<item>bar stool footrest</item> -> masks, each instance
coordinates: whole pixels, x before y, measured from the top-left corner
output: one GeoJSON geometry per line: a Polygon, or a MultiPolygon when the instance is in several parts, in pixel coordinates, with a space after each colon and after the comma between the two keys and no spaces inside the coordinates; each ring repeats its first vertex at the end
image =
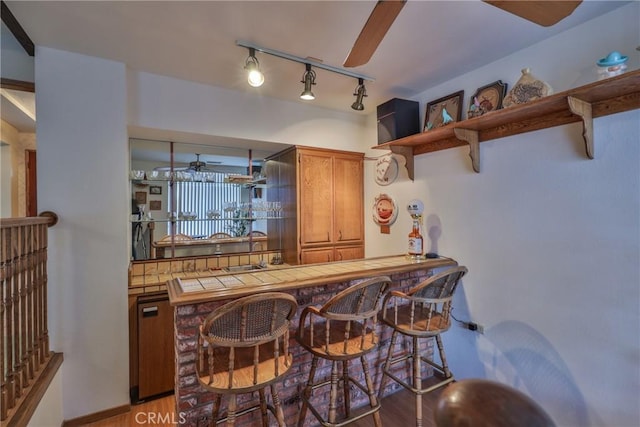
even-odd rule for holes
{"type": "Polygon", "coordinates": [[[453,374],[450,378],[445,378],[441,381],[426,388],[416,388],[404,381],[385,369],[383,369],[384,375],[386,375],[398,383],[406,389],[412,392],[412,393],[422,395],[428,393],[455,381],[453,374]]]}
{"type": "Polygon", "coordinates": [[[375,406],[367,410],[363,413],[353,416],[344,419],[339,422],[331,423],[324,419],[322,415],[318,413],[314,406],[309,402],[304,394],[300,397],[307,403],[309,409],[320,423],[324,427],[342,427],[352,423],[372,414],[380,410],[381,406],[380,402],[375,406]]]}
{"type": "MultiPolygon", "coordinates": [[[[261,409],[260,404],[256,404],[249,407],[236,411],[235,416],[236,418],[250,413],[257,410],[261,409]]],[[[267,409],[277,420],[277,416],[275,408],[272,404],[267,404],[267,409]]],[[[215,425],[226,423],[228,419],[228,414],[223,417],[215,420],[215,425]]]]}

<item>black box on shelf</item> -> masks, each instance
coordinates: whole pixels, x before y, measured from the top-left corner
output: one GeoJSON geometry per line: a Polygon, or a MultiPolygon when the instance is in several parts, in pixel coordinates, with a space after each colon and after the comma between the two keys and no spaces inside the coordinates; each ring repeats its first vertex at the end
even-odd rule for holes
{"type": "Polygon", "coordinates": [[[420,132],[419,102],[395,98],[377,106],[378,134],[378,144],[381,144],[415,134],[420,132]]]}

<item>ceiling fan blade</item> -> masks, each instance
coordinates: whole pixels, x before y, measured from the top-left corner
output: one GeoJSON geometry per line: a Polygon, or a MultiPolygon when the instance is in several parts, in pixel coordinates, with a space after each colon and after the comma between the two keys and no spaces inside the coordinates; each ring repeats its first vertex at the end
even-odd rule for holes
{"type": "Polygon", "coordinates": [[[372,12],[360,33],[343,65],[345,67],[355,67],[366,64],[370,59],[392,24],[405,4],[407,0],[389,0],[385,1],[378,1],[372,12]]]}
{"type": "Polygon", "coordinates": [[[530,1],[526,0],[516,1],[504,1],[482,0],[485,2],[525,19],[545,27],[552,26],[568,16],[569,16],[583,0],[571,1],[560,0],[556,1],[530,1]]]}

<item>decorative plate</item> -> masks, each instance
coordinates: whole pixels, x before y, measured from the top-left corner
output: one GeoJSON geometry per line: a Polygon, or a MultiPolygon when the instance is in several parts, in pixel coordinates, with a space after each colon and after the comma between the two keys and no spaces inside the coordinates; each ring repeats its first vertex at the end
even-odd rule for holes
{"type": "Polygon", "coordinates": [[[379,225],[392,225],[395,221],[398,215],[398,211],[397,206],[394,200],[389,195],[385,194],[379,194],[375,199],[372,212],[374,222],[379,225]]]}
{"type": "Polygon", "coordinates": [[[392,154],[388,154],[378,158],[375,164],[375,170],[374,172],[375,182],[380,185],[385,186],[391,184],[397,178],[399,169],[397,160],[392,154]]]}

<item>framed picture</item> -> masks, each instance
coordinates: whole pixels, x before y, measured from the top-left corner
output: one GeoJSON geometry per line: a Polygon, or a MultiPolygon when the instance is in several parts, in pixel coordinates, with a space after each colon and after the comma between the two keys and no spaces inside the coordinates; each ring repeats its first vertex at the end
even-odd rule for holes
{"type": "Polygon", "coordinates": [[[153,195],[161,195],[162,193],[162,187],[160,186],[155,186],[151,185],[149,188],[149,193],[153,195]]]}
{"type": "Polygon", "coordinates": [[[469,103],[468,118],[478,117],[491,111],[497,110],[502,108],[502,103],[507,91],[507,84],[500,80],[477,89],[476,93],[471,98],[469,103]]]}
{"type": "Polygon", "coordinates": [[[460,121],[462,117],[462,106],[464,94],[464,90],[462,90],[430,102],[426,105],[426,113],[424,125],[424,131],[426,131],[446,125],[452,122],[460,121]]]}
{"type": "Polygon", "coordinates": [[[147,203],[147,192],[145,191],[141,192],[135,192],[135,200],[138,205],[145,204],[147,203]]]}
{"type": "Polygon", "coordinates": [[[162,204],[160,200],[153,200],[149,202],[150,210],[157,211],[162,210],[161,206],[162,204]]]}

